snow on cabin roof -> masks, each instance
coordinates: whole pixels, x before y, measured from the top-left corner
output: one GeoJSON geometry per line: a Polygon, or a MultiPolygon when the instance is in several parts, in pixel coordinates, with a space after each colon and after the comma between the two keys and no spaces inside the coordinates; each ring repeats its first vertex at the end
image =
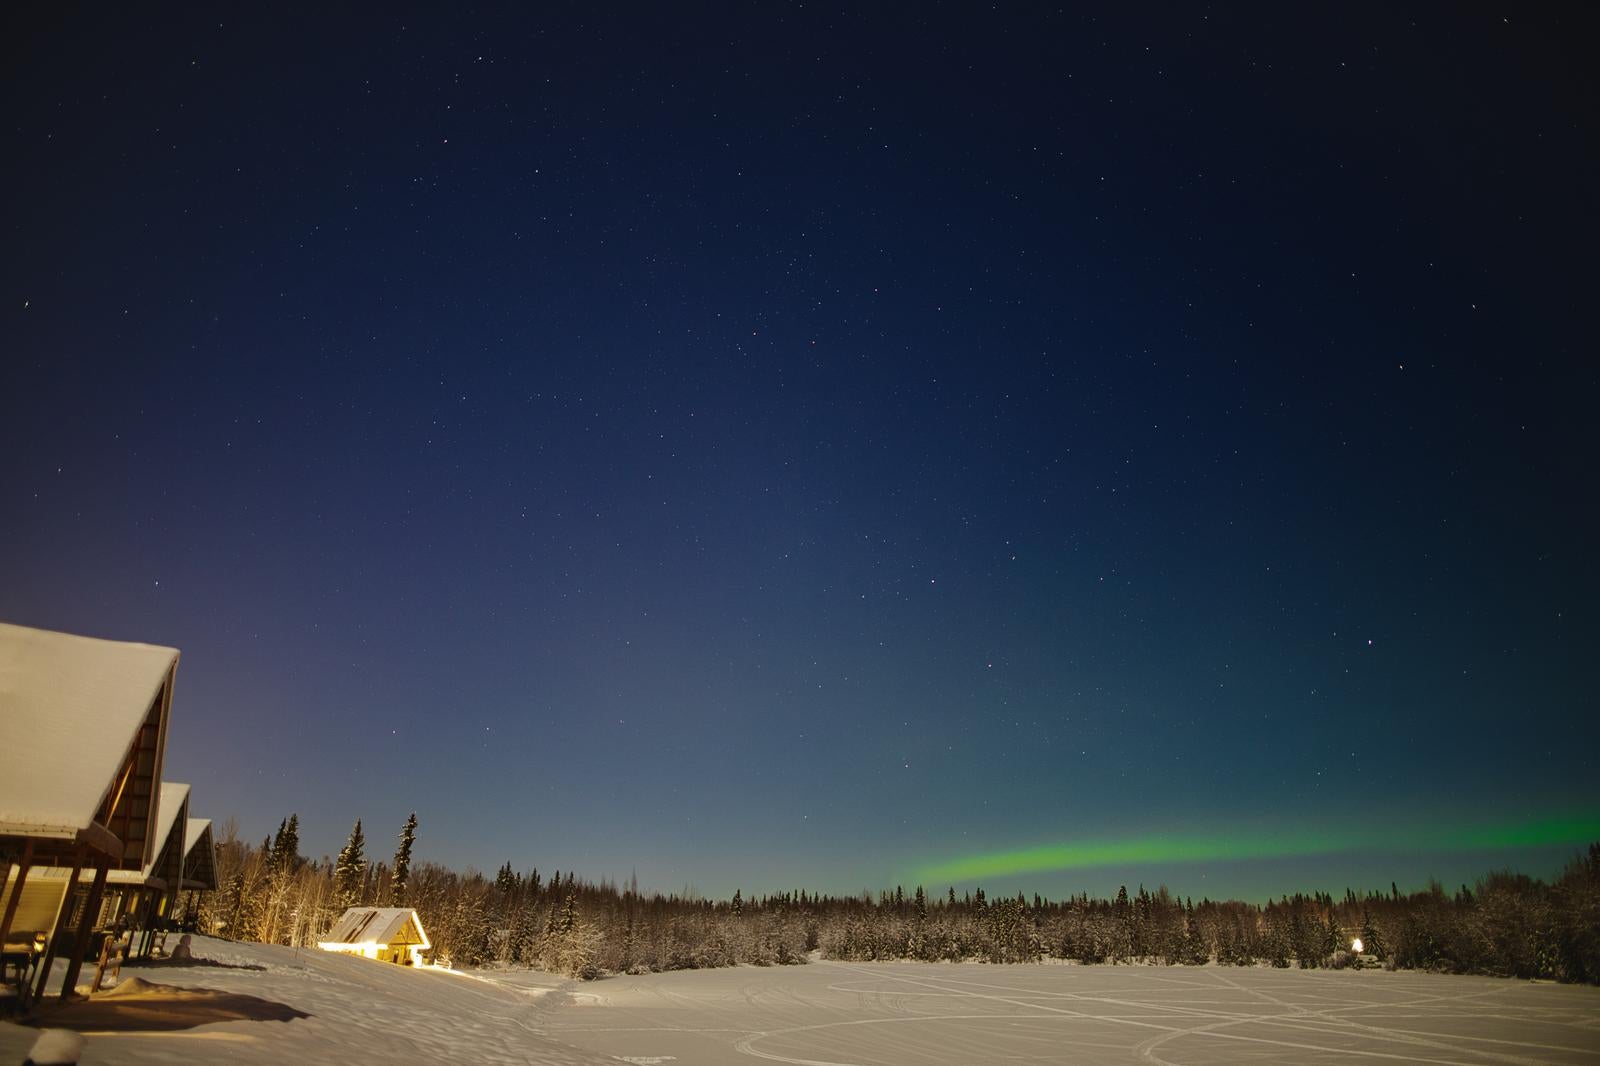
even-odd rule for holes
{"type": "Polygon", "coordinates": [[[201,836],[209,830],[211,823],[211,819],[206,819],[190,817],[187,821],[184,843],[184,853],[186,857],[190,856],[194,851],[196,844],[200,842],[201,836]]]}
{"type": "Polygon", "coordinates": [[[390,944],[397,942],[415,944],[426,951],[431,945],[413,908],[398,908],[354,907],[347,910],[330,932],[319,940],[319,944],[348,944],[367,943],[390,944]],[[406,937],[407,923],[411,924],[411,937],[406,937]]]}
{"type": "Polygon", "coordinates": [[[111,789],[129,751],[176,664],[179,653],[173,648],[97,639],[0,623],[0,749],[9,754],[4,774],[0,774],[0,834],[68,836],[90,827],[96,812],[111,789]]]}
{"type": "Polygon", "coordinates": [[[155,835],[156,845],[155,853],[146,869],[148,874],[156,862],[171,849],[174,866],[181,870],[184,854],[184,837],[187,831],[187,803],[191,789],[191,785],[162,781],[158,797],[155,835]],[[180,813],[184,820],[179,823],[180,813]]]}
{"type": "Polygon", "coordinates": [[[188,818],[184,841],[184,866],[183,870],[184,888],[217,889],[214,853],[214,846],[210,819],[188,818]]]}

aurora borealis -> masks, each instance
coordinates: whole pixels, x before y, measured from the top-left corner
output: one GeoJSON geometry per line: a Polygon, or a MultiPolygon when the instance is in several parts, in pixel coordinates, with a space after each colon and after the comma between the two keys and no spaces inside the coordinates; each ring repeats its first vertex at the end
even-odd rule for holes
{"type": "Polygon", "coordinates": [[[1582,8],[864,7],[730,6],[451,5],[415,11],[25,7],[7,33],[0,302],[0,620],[182,649],[164,773],[194,785],[195,810],[258,842],[295,811],[307,856],[335,855],[358,817],[379,854],[415,810],[418,862],[571,872],[672,891],[871,891],[915,878],[1061,896],[1141,881],[1212,896],[1456,883],[1504,866],[1551,877],[1597,824],[1594,657],[1600,643],[1593,256],[1600,239],[1592,13],[1582,8]]]}
{"type": "Polygon", "coordinates": [[[1258,859],[1286,859],[1366,851],[1387,853],[1398,863],[1403,855],[1487,851],[1564,845],[1575,849],[1600,837],[1600,816],[1554,818],[1508,825],[1435,825],[1405,828],[1377,826],[1363,832],[1352,830],[1274,835],[1158,835],[1050,845],[975,855],[930,864],[915,871],[912,879],[933,884],[960,883],[1082,869],[1171,869],[1198,862],[1235,862],[1258,859]]]}

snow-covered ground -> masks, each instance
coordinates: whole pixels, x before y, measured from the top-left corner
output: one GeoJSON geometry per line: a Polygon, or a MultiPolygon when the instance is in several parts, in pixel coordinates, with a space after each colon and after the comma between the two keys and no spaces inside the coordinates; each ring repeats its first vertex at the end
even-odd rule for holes
{"type": "MultiPolygon", "coordinates": [[[[124,967],[121,979],[235,994],[221,1004],[229,1010],[251,1005],[250,997],[308,1015],[290,1020],[217,1021],[178,1031],[96,1032],[97,1018],[82,1027],[87,1037],[83,1064],[110,1063],[364,1063],[614,1064],[615,1059],[559,1045],[540,1031],[549,1008],[544,1001],[570,982],[548,975],[525,975],[515,988],[443,971],[410,969],[322,951],[240,944],[194,937],[193,955],[224,966],[179,966],[164,964],[124,967]]],[[[0,1022],[0,1065],[20,1064],[38,1033],[34,1030],[0,1022]]],[[[128,996],[128,1006],[145,1016],[207,1009],[206,1000],[163,1004],[160,996],[128,996]]],[[[259,1013],[281,1017],[282,1010],[262,1006],[259,1013]]],[[[45,1023],[65,1025],[70,1019],[63,1014],[45,1023]]]]}
{"type": "Polygon", "coordinates": [[[636,1063],[748,1064],[760,1060],[816,1066],[1028,1062],[1199,1064],[1356,1061],[1600,1063],[1600,989],[1440,975],[1223,968],[819,963],[799,968],[718,970],[611,979],[587,987],[599,1002],[562,1007],[542,1023],[555,1039],[636,1063]]]}
{"type": "MultiPolygon", "coordinates": [[[[983,1064],[1006,1061],[1189,1063],[1382,1061],[1600,1063],[1600,989],[1442,975],[1220,968],[936,965],[815,963],[804,967],[743,968],[615,978],[584,984],[528,972],[460,974],[409,970],[355,958],[195,939],[196,955],[247,968],[146,966],[123,971],[141,981],[234,994],[233,1000],[197,999],[248,1014],[253,996],[305,1018],[213,1022],[177,1032],[89,1033],[84,1064],[159,1062],[522,1063],[751,1064],[762,1060],[810,1065],[983,1064]]],[[[36,1033],[0,1023],[0,1064],[20,1063],[36,1033]]]]}

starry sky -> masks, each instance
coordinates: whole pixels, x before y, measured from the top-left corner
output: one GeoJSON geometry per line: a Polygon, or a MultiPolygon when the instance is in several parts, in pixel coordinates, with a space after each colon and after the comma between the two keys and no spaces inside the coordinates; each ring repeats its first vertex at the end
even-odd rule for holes
{"type": "Polygon", "coordinates": [[[1548,876],[1600,826],[1593,668],[1597,600],[1593,329],[1597,96],[1584,6],[1046,7],[924,4],[892,11],[762,2],[697,6],[516,5],[424,11],[25,7],[4,35],[0,278],[0,619],[182,649],[166,772],[195,786],[195,808],[257,840],[296,810],[306,853],[331,855],[359,816],[377,859],[416,809],[419,858],[492,870],[502,862],[706,892],[877,888],[922,877],[1055,894],[1163,882],[1194,897],[1463,881],[1502,865],[1548,876]]]}

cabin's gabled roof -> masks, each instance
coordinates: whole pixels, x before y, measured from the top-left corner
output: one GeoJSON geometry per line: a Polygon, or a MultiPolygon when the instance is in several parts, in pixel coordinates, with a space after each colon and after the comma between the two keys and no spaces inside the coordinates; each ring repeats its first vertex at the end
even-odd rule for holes
{"type": "Polygon", "coordinates": [[[190,785],[165,781],[161,783],[157,808],[156,855],[145,871],[147,876],[160,879],[167,888],[177,889],[182,876],[185,854],[184,846],[187,827],[190,790],[190,785]]]}
{"type": "Polygon", "coordinates": [[[156,889],[178,888],[182,872],[190,785],[162,781],[158,795],[156,823],[153,839],[156,843],[153,859],[138,871],[113,871],[109,877],[114,884],[142,884],[156,889]]]}
{"type": "Polygon", "coordinates": [[[348,909],[328,934],[319,940],[319,944],[355,944],[414,945],[426,950],[431,946],[424,932],[415,910],[408,908],[355,907],[348,909]]]}
{"type": "Polygon", "coordinates": [[[8,761],[0,779],[0,836],[33,838],[63,855],[71,842],[84,843],[112,856],[113,868],[141,870],[155,858],[155,789],[160,779],[172,685],[179,653],[168,647],[97,639],[0,623],[0,747],[8,761]]]}
{"type": "Polygon", "coordinates": [[[184,856],[183,885],[184,889],[215,890],[217,886],[214,843],[210,819],[188,818],[184,843],[184,856]]]}

